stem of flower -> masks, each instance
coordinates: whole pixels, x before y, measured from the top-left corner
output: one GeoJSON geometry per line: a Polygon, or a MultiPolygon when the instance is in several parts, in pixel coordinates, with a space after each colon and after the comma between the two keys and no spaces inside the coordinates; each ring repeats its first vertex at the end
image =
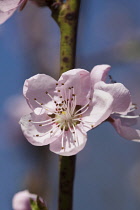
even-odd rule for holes
{"type": "Polygon", "coordinates": [[[69,70],[75,67],[75,61],[76,47],[76,43],[77,29],[79,12],[80,2],[82,0],[66,0],[65,3],[61,3],[61,4],[57,10],[52,10],[52,15],[58,24],[60,28],[61,39],[60,42],[60,74],[69,70]]]}
{"type": "Polygon", "coordinates": [[[73,185],[74,181],[75,169],[76,155],[67,157],[63,156],[60,156],[59,165],[60,170],[59,179],[59,204],[58,209],[61,210],[72,210],[73,196],[73,185]]]}
{"type": "Polygon", "coordinates": [[[59,18],[59,22],[61,35],[60,52],[60,72],[62,75],[62,73],[75,67],[75,63],[76,47],[76,42],[78,19],[79,12],[80,0],[67,0],[67,2],[63,5],[59,18]]]}
{"type": "MultiPolygon", "coordinates": [[[[57,11],[54,9],[52,9],[52,15],[58,24],[60,28],[61,37],[60,50],[60,74],[74,68],[75,66],[76,44],[77,29],[79,12],[80,2],[80,0],[69,0],[63,1],[58,0],[56,1],[61,4],[58,5],[57,11]]],[[[60,166],[59,187],[59,205],[58,210],[72,210],[73,192],[73,187],[75,171],[75,165],[76,157],[75,155],[73,156],[60,156],[60,161],[59,166],[60,166]]]]}

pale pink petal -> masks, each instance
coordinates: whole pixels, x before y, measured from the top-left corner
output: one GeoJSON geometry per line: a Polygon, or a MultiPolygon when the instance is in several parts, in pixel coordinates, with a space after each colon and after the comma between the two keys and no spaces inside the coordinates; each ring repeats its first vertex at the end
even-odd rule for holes
{"type": "Polygon", "coordinates": [[[90,74],[88,71],[81,69],[72,69],[74,70],[70,70],[62,74],[62,75],[58,81],[58,85],[57,88],[58,92],[59,90],[61,91],[57,93],[61,96],[62,95],[65,100],[69,97],[69,92],[71,93],[70,96],[72,97],[73,90],[76,97],[76,102],[78,105],[82,105],[86,103],[87,103],[88,99],[89,99],[90,89],[91,84],[90,83],[90,74]],[[73,87],[74,88],[70,90],[71,87],[73,87]]]}
{"type": "Polygon", "coordinates": [[[120,118],[119,119],[121,120],[121,124],[124,126],[132,126],[137,124],[138,122],[138,117],[134,117],[137,116],[139,116],[134,113],[136,112],[129,112],[131,113],[127,113],[127,115],[113,114],[112,113],[110,117],[115,120],[116,119],[120,118]]]}
{"type": "Polygon", "coordinates": [[[30,78],[25,81],[23,89],[23,93],[29,105],[32,109],[34,109],[38,107],[42,107],[36,102],[37,101],[40,103],[46,104],[52,100],[50,96],[47,93],[46,95],[46,90],[52,97],[54,96],[54,92],[56,85],[57,81],[51,77],[47,75],[43,74],[38,74],[30,78]],[[34,99],[38,99],[36,101],[34,99]]]}
{"type": "Polygon", "coordinates": [[[139,143],[140,139],[140,130],[127,126],[123,125],[122,124],[121,120],[119,118],[117,119],[113,119],[113,121],[111,123],[119,134],[121,136],[126,139],[136,141],[138,141],[139,143]]]}
{"type": "Polygon", "coordinates": [[[37,109],[39,109],[38,107],[34,112],[28,115],[23,116],[20,121],[22,131],[28,141],[32,144],[36,146],[41,146],[49,144],[54,141],[61,135],[61,131],[60,129],[55,126],[57,125],[52,124],[44,126],[40,126],[40,124],[44,124],[40,122],[51,119],[47,114],[42,111],[42,114],[41,112],[37,114],[37,109]],[[35,122],[39,122],[40,123],[32,123],[31,121],[35,122]],[[53,129],[53,132],[50,133],[51,129],[53,129]]]}
{"type": "Polygon", "coordinates": [[[24,2],[26,0],[0,0],[0,11],[7,12],[11,10],[12,9],[13,9],[17,8],[20,4],[24,2]]]}
{"type": "Polygon", "coordinates": [[[55,153],[60,155],[67,156],[75,155],[76,154],[83,149],[85,145],[87,140],[87,136],[86,133],[80,132],[82,131],[78,128],[76,128],[76,135],[75,139],[70,131],[65,131],[64,140],[64,149],[62,149],[62,137],[59,137],[57,140],[50,144],[50,150],[55,153]]]}
{"type": "Polygon", "coordinates": [[[131,98],[129,90],[122,84],[121,83],[107,84],[101,81],[101,82],[96,83],[95,88],[98,89],[102,90],[111,94],[114,100],[113,104],[113,108],[112,112],[124,114],[126,114],[131,104],[131,98]]]}
{"type": "Polygon", "coordinates": [[[0,0],[0,24],[4,23],[8,18],[10,18],[11,15],[16,11],[17,7],[18,7],[26,0],[0,0]]]}
{"type": "Polygon", "coordinates": [[[16,9],[12,9],[12,10],[5,12],[4,12],[0,10],[0,24],[4,23],[9,17],[10,19],[10,16],[14,13],[16,9]]]}
{"type": "Polygon", "coordinates": [[[95,84],[100,81],[105,81],[109,70],[110,70],[111,66],[105,64],[103,65],[96,65],[91,71],[90,75],[91,79],[92,86],[93,88],[95,84]]]}
{"type": "Polygon", "coordinates": [[[30,199],[36,200],[37,199],[37,195],[29,193],[29,192],[28,190],[24,190],[24,191],[19,192],[15,194],[13,198],[12,203],[13,210],[31,210],[30,205],[30,199]]]}
{"type": "Polygon", "coordinates": [[[95,127],[104,121],[109,117],[112,112],[113,98],[110,94],[106,92],[101,90],[95,89],[93,96],[93,98],[90,104],[88,111],[83,114],[82,119],[84,123],[85,126],[84,126],[87,131],[91,129],[93,127],[95,127]],[[87,126],[87,130],[86,128],[87,126]]]}

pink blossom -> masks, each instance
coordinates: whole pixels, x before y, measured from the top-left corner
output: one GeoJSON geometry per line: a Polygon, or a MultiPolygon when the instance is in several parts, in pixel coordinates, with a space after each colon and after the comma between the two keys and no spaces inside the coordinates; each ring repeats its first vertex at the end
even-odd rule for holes
{"type": "Polygon", "coordinates": [[[12,206],[14,210],[31,210],[30,203],[30,199],[34,200],[35,202],[37,198],[37,195],[29,193],[29,192],[28,190],[24,190],[24,191],[19,192],[14,195],[12,202],[12,206]]]}
{"type": "Polygon", "coordinates": [[[140,115],[135,114],[134,112],[137,108],[138,107],[134,104],[132,104],[132,103],[129,91],[118,83],[108,84],[107,84],[104,82],[106,78],[103,78],[103,81],[101,81],[98,83],[96,83],[95,88],[97,88],[104,91],[110,92],[111,96],[115,89],[117,89],[120,91],[116,92],[115,90],[114,107],[112,113],[108,119],[106,120],[110,122],[119,134],[121,136],[129,140],[138,141],[140,141],[140,130],[133,127],[132,126],[136,125],[139,117],[140,115]],[[121,93],[125,93],[126,94],[121,94],[121,93]]]}
{"type": "Polygon", "coordinates": [[[4,23],[8,18],[10,18],[11,15],[15,12],[18,7],[27,2],[27,0],[0,0],[0,24],[4,23]]]}
{"type": "Polygon", "coordinates": [[[34,145],[39,146],[50,144],[50,149],[52,152],[66,156],[74,155],[84,148],[87,140],[87,131],[91,130],[107,119],[111,113],[120,111],[122,113],[128,109],[130,102],[130,98],[129,91],[120,83],[108,86],[107,89],[102,90],[101,85],[105,79],[110,68],[108,65],[100,65],[94,67],[90,74],[88,71],[81,69],[74,69],[67,72],[63,73],[58,82],[49,76],[44,74],[38,74],[26,80],[24,84],[23,92],[28,104],[33,111],[32,113],[21,118],[20,122],[23,133],[29,142],[34,145]]]}
{"type": "Polygon", "coordinates": [[[139,142],[140,140],[140,130],[135,128],[134,126],[137,125],[138,121],[138,119],[140,116],[140,115],[135,114],[134,112],[137,108],[136,105],[132,104],[129,109],[127,113],[123,114],[117,113],[111,114],[111,115],[108,119],[108,120],[113,126],[119,134],[121,136],[126,139],[135,141],[139,142]]]}

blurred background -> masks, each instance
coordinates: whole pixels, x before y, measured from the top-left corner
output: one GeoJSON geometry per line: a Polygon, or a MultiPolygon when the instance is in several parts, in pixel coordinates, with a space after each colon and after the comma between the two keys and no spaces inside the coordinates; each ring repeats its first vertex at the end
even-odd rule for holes
{"type": "MultiPolygon", "coordinates": [[[[13,195],[17,192],[28,188],[32,192],[40,194],[47,202],[49,210],[57,210],[58,180],[58,156],[50,152],[48,147],[37,147],[30,145],[23,136],[18,123],[20,116],[31,112],[22,95],[23,84],[26,79],[38,73],[45,73],[50,75],[57,79],[59,74],[59,40],[60,36],[58,26],[51,17],[51,11],[47,8],[39,8],[29,2],[22,12],[17,12],[4,24],[0,26],[0,67],[1,71],[0,82],[0,94],[1,100],[0,107],[1,111],[0,118],[0,128],[1,126],[0,139],[0,209],[5,210],[12,210],[11,204],[13,195]]],[[[109,123],[105,123],[88,133],[88,141],[86,147],[77,156],[76,172],[74,192],[74,210],[127,210],[140,210],[140,144],[126,140],[120,137],[109,123]]],[[[83,68],[90,71],[94,65],[101,64],[110,64],[112,68],[110,73],[116,82],[122,82],[131,92],[134,101],[140,108],[140,6],[140,2],[135,0],[87,0],[81,0],[81,5],[78,32],[76,67],[83,68]]]]}

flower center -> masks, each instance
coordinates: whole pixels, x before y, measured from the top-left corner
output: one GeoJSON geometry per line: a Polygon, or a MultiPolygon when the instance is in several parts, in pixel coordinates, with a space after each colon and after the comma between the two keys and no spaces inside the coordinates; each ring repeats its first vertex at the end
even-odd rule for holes
{"type": "MultiPolygon", "coordinates": [[[[39,137],[44,136],[50,133],[50,137],[54,135],[59,130],[57,129],[61,129],[62,133],[62,149],[64,149],[64,140],[65,132],[70,131],[73,137],[75,143],[77,140],[76,126],[81,123],[81,126],[85,125],[82,119],[82,115],[88,110],[91,98],[89,98],[88,102],[84,105],[83,106],[79,105],[77,105],[77,99],[74,88],[73,87],[69,87],[66,92],[65,88],[61,90],[59,89],[57,90],[58,94],[58,98],[52,97],[46,90],[46,95],[51,98],[52,102],[53,100],[54,105],[53,109],[48,107],[39,101],[35,98],[34,97],[35,102],[41,106],[41,107],[47,111],[48,115],[50,118],[46,120],[38,122],[35,122],[31,120],[28,121],[37,124],[40,126],[52,126],[52,127],[49,131],[42,135],[37,134],[34,136],[39,137]]],[[[93,128],[93,125],[90,126],[93,128]]]]}
{"type": "Polygon", "coordinates": [[[72,114],[70,111],[69,113],[66,109],[66,111],[62,111],[59,115],[59,113],[55,115],[55,120],[56,124],[60,125],[60,129],[62,130],[65,129],[63,130],[68,131],[71,127],[73,130],[73,126],[75,126],[81,122],[78,120],[79,117],[80,120],[80,116],[78,116],[78,119],[77,116],[75,118],[75,112],[72,114]]]}

